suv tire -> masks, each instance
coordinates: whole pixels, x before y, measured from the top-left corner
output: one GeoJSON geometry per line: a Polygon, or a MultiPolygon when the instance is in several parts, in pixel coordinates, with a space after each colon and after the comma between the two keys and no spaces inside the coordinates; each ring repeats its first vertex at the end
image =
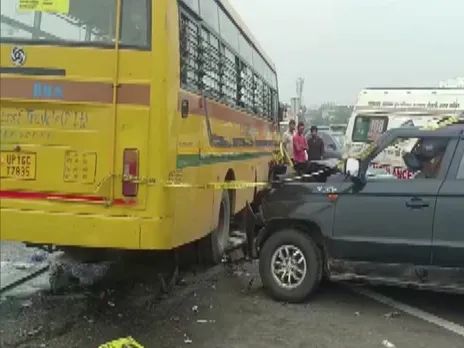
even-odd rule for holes
{"type": "Polygon", "coordinates": [[[315,293],[321,281],[323,269],[323,261],[322,252],[310,236],[301,231],[293,229],[283,229],[271,235],[263,244],[259,260],[259,270],[262,282],[265,289],[274,299],[291,303],[299,303],[304,301],[315,293]],[[288,272],[289,268],[297,278],[289,277],[294,282],[288,282],[288,272]],[[282,272],[287,272],[285,277],[278,279],[282,276],[282,272]],[[286,257],[291,254],[296,257],[286,257]],[[288,267],[281,265],[289,263],[288,267]],[[295,266],[300,270],[296,271],[295,266]]]}

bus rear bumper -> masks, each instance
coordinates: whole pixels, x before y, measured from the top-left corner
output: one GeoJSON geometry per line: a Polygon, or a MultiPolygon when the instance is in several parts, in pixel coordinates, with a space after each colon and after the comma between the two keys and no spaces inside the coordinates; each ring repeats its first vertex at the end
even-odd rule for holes
{"type": "Polygon", "coordinates": [[[119,217],[102,215],[90,215],[39,211],[2,208],[0,216],[0,240],[5,241],[15,241],[36,244],[89,247],[96,248],[108,248],[142,250],[168,250],[172,248],[170,233],[172,226],[172,220],[168,218],[119,217]]]}

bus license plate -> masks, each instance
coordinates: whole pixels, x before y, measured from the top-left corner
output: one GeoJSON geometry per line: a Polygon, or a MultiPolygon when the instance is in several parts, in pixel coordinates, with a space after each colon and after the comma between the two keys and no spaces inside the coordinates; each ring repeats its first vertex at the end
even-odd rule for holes
{"type": "Polygon", "coordinates": [[[36,153],[12,152],[1,152],[1,178],[15,179],[24,180],[35,180],[36,176],[36,153]]]}

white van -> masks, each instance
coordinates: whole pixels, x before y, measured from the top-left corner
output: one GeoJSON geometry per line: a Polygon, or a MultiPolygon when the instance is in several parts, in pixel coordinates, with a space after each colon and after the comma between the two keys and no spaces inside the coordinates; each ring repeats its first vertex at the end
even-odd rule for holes
{"type": "MultiPolygon", "coordinates": [[[[456,88],[368,88],[361,91],[348,123],[343,157],[356,157],[374,140],[389,129],[407,126],[424,126],[435,123],[444,117],[464,115],[464,89],[456,88]]],[[[385,168],[387,172],[395,174],[399,178],[408,178],[413,174],[402,166],[403,162],[401,156],[402,151],[386,151],[381,159],[376,158],[372,166],[385,168]]]]}

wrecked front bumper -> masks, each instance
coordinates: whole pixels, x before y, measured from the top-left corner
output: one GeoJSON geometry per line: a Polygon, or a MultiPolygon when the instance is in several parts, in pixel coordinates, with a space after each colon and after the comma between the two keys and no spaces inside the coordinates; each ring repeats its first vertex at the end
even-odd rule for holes
{"type": "Polygon", "coordinates": [[[245,230],[247,242],[246,245],[246,256],[252,259],[258,258],[259,253],[260,237],[263,233],[262,232],[265,228],[265,223],[263,209],[262,205],[258,205],[254,210],[252,205],[248,205],[247,208],[245,223],[245,230]]]}

